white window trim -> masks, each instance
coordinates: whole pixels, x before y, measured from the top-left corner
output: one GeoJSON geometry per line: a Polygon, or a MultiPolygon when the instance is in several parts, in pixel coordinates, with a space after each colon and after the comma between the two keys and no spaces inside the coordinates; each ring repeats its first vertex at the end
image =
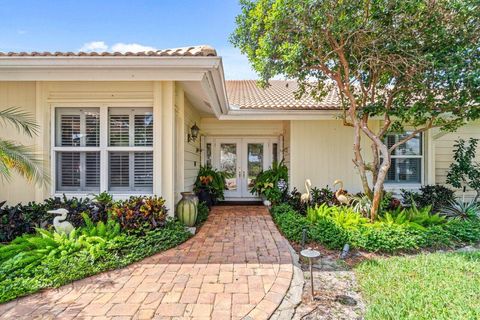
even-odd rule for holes
{"type": "Polygon", "coordinates": [[[157,166],[155,154],[159,152],[155,147],[155,143],[150,147],[108,147],[108,118],[109,108],[146,109],[152,110],[154,114],[154,123],[157,122],[153,105],[147,105],[140,103],[133,102],[128,105],[122,102],[105,104],[100,103],[96,104],[92,103],[64,102],[65,103],[50,104],[50,167],[51,177],[50,194],[57,197],[65,195],[67,198],[91,196],[96,193],[89,191],[84,192],[74,191],[61,191],[57,190],[56,153],[60,151],[73,151],[77,152],[100,151],[100,185],[99,192],[107,191],[116,199],[128,199],[132,194],[136,194],[148,196],[153,196],[155,191],[149,192],[132,192],[128,191],[122,192],[110,192],[108,189],[109,180],[108,175],[108,152],[115,151],[124,151],[153,152],[154,155],[153,172],[155,172],[155,166],[157,166]],[[57,128],[56,113],[56,109],[60,108],[64,109],[69,108],[76,109],[81,108],[98,108],[100,115],[100,136],[99,147],[60,147],[56,146],[56,132],[57,128]]]}
{"type": "MultiPolygon", "coordinates": [[[[420,133],[421,137],[421,147],[422,155],[400,155],[392,156],[392,158],[421,158],[420,164],[421,163],[420,183],[416,182],[412,183],[405,183],[389,182],[385,181],[384,185],[384,189],[388,191],[398,191],[402,189],[413,190],[417,190],[421,188],[421,186],[425,184],[425,174],[426,174],[425,170],[426,154],[428,141],[426,140],[426,136],[424,133],[420,133]]],[[[406,131],[410,131],[408,128],[406,131]]]]}

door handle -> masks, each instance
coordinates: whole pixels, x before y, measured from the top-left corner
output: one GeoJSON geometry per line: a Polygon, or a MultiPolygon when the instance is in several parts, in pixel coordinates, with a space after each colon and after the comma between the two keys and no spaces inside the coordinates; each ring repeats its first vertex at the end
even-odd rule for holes
{"type": "Polygon", "coordinates": [[[243,178],[245,178],[245,171],[243,171],[243,178]]]}

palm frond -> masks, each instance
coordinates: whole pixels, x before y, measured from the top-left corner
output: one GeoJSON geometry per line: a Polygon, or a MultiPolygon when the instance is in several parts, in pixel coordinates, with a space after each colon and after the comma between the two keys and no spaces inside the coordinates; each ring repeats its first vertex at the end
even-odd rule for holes
{"type": "Polygon", "coordinates": [[[22,131],[26,134],[31,137],[37,134],[39,128],[38,124],[36,124],[35,120],[31,114],[20,109],[21,108],[11,107],[0,111],[0,118],[3,122],[5,124],[9,123],[14,126],[17,130],[22,131]]]}
{"type": "Polygon", "coordinates": [[[6,178],[8,181],[11,176],[11,170],[14,170],[27,179],[39,183],[44,183],[48,181],[48,177],[43,168],[43,161],[39,159],[33,148],[28,146],[24,146],[11,141],[0,139],[0,176],[6,178]]]}

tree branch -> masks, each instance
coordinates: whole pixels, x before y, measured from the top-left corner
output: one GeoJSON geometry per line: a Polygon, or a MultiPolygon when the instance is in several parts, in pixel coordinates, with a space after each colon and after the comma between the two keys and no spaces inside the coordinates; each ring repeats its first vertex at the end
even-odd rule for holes
{"type": "Polygon", "coordinates": [[[429,121],[428,125],[422,128],[414,130],[412,133],[405,138],[392,145],[388,151],[391,153],[397,148],[401,145],[407,142],[413,138],[418,134],[426,131],[432,128],[433,126],[434,117],[429,121]]]}

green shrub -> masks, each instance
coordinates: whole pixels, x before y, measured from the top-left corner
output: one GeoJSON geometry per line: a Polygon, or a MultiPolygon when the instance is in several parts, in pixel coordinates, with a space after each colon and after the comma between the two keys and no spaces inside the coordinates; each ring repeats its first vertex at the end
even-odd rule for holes
{"type": "Polygon", "coordinates": [[[364,217],[359,213],[354,211],[354,209],[350,207],[340,206],[329,206],[326,204],[322,204],[322,205],[307,209],[307,218],[312,224],[323,218],[331,220],[339,226],[345,229],[358,229],[362,225],[368,222],[368,219],[364,217]]]}
{"type": "Polygon", "coordinates": [[[444,186],[440,185],[425,185],[420,188],[418,192],[411,191],[407,190],[402,190],[401,194],[404,202],[407,206],[411,206],[414,202],[418,208],[422,208],[427,206],[431,206],[433,212],[436,213],[443,207],[448,205],[450,202],[455,200],[454,191],[444,186]]]}
{"type": "Polygon", "coordinates": [[[53,219],[53,215],[47,214],[47,209],[45,204],[39,204],[34,202],[30,202],[26,205],[18,204],[14,206],[0,206],[0,242],[8,242],[24,234],[31,234],[35,233],[35,229],[52,223],[53,219]]]}
{"type": "Polygon", "coordinates": [[[323,244],[325,246],[330,249],[341,249],[345,244],[349,242],[349,231],[344,228],[333,221],[329,218],[323,217],[319,217],[316,221],[309,229],[308,240],[323,244]]]}
{"type": "Polygon", "coordinates": [[[340,204],[339,203],[335,196],[334,192],[328,187],[322,188],[313,187],[310,192],[310,203],[305,203],[301,201],[301,197],[302,193],[295,188],[289,193],[291,194],[286,194],[283,199],[283,202],[288,204],[296,211],[303,215],[306,215],[308,207],[314,207],[318,205],[326,204],[331,206],[340,204]]]}
{"type": "Polygon", "coordinates": [[[302,216],[297,213],[288,205],[282,204],[274,207],[272,211],[272,215],[274,220],[285,237],[289,240],[295,242],[300,242],[302,239],[303,228],[307,228],[311,225],[306,218],[302,216]]]}
{"type": "Polygon", "coordinates": [[[412,208],[384,213],[378,220],[372,223],[350,207],[321,205],[314,208],[308,208],[306,218],[297,212],[290,206],[285,204],[272,207],[271,211],[275,222],[287,239],[297,242],[301,241],[303,228],[307,228],[308,234],[308,240],[321,244],[331,249],[341,249],[347,242],[351,247],[374,252],[378,251],[391,253],[399,251],[411,251],[426,247],[439,248],[480,241],[480,220],[476,218],[465,220],[447,220],[437,214],[432,215],[428,206],[422,209],[412,208]]]}
{"type": "Polygon", "coordinates": [[[472,218],[474,219],[460,220],[455,219],[450,221],[445,225],[445,229],[457,242],[468,243],[475,243],[480,241],[480,219],[476,218],[472,218]]]}
{"type": "MultiPolygon", "coordinates": [[[[190,235],[185,229],[184,225],[177,221],[167,220],[163,227],[145,231],[145,235],[133,234],[104,241],[102,255],[92,256],[90,252],[84,248],[72,251],[68,254],[46,255],[36,263],[27,267],[12,269],[7,273],[4,264],[0,264],[0,303],[46,288],[60,286],[75,280],[84,278],[97,273],[125,266],[158,252],[172,248],[188,239],[190,235]]],[[[99,233],[102,228],[98,224],[94,226],[99,233]]]]}
{"type": "Polygon", "coordinates": [[[111,205],[112,197],[108,193],[104,192],[94,197],[94,201],[88,198],[80,198],[74,197],[68,198],[64,195],[61,197],[54,197],[47,199],[42,203],[30,202],[26,205],[18,204],[14,206],[0,206],[0,242],[9,242],[19,236],[26,234],[34,234],[37,228],[47,228],[51,226],[53,221],[54,216],[46,211],[64,208],[68,210],[67,220],[75,227],[79,227],[84,226],[84,220],[81,214],[87,212],[92,221],[96,222],[101,221],[106,222],[108,219],[107,211],[111,205]]]}
{"type": "Polygon", "coordinates": [[[0,246],[0,281],[7,274],[13,271],[21,268],[30,269],[39,264],[47,258],[54,259],[60,256],[66,256],[82,250],[89,253],[93,259],[98,258],[104,251],[107,241],[115,241],[121,239],[120,228],[119,224],[113,220],[109,220],[106,224],[101,221],[93,223],[86,213],[82,213],[86,226],[81,228],[75,229],[68,235],[42,229],[36,229],[37,233],[34,235],[27,234],[16,238],[9,244],[0,246]]]}
{"type": "Polygon", "coordinates": [[[380,223],[374,226],[367,226],[360,228],[359,232],[350,233],[350,241],[352,246],[358,248],[374,252],[378,251],[391,253],[397,251],[418,249],[422,240],[422,231],[408,227],[394,224],[392,225],[380,223]]]}
{"type": "Polygon", "coordinates": [[[199,226],[203,224],[207,219],[209,214],[209,209],[207,205],[203,202],[200,202],[198,205],[198,212],[197,216],[196,225],[199,226]]]}

